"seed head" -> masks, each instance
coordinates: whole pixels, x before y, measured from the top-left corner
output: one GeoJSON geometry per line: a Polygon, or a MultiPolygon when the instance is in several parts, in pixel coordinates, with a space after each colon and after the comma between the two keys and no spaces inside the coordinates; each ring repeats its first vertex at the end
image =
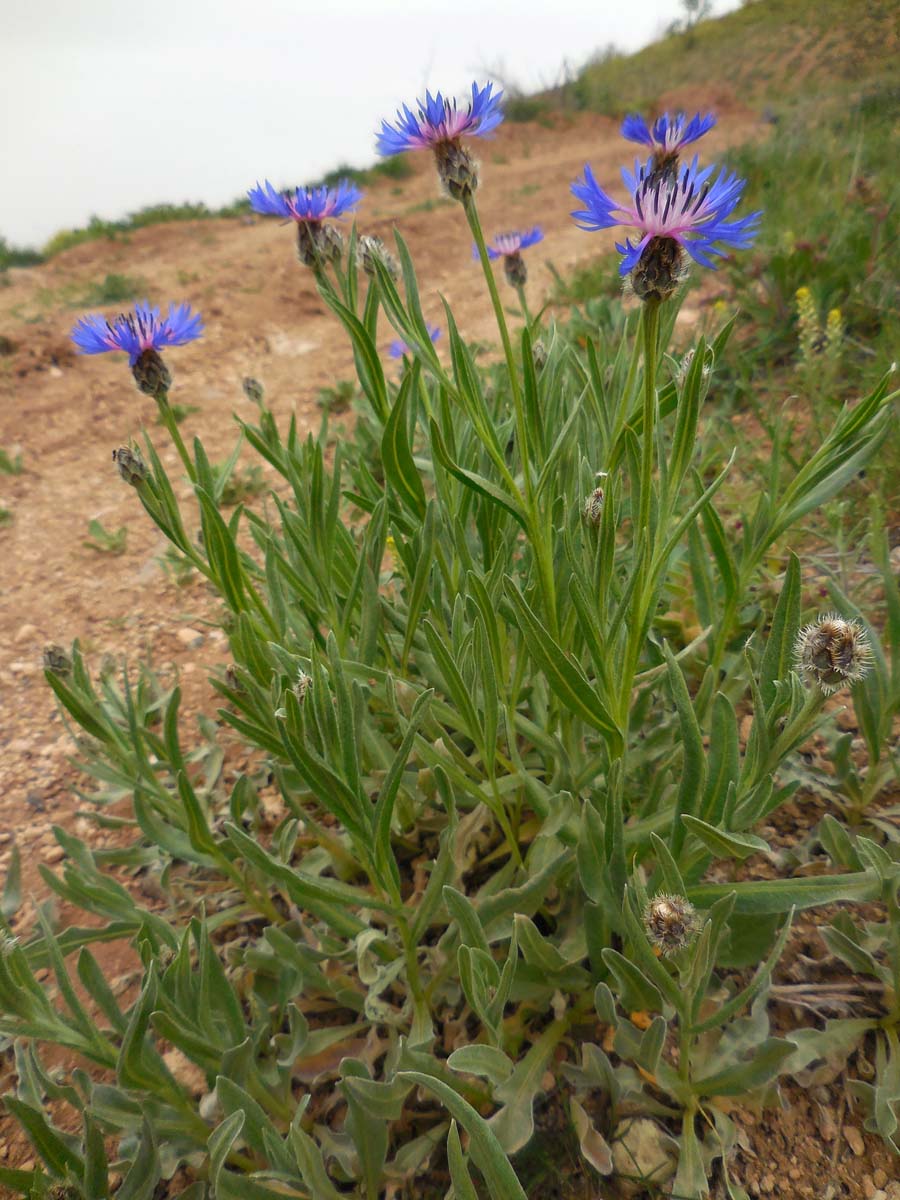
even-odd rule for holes
{"type": "Polygon", "coordinates": [[[543,370],[548,360],[548,352],[542,340],[536,340],[532,347],[532,356],[535,369],[538,373],[543,370]]]}
{"type": "Polygon", "coordinates": [[[673,955],[688,945],[693,939],[697,931],[696,911],[687,899],[681,896],[659,893],[648,902],[644,914],[645,931],[650,942],[658,948],[663,956],[673,955]]]}
{"type": "Polygon", "coordinates": [[[312,685],[312,678],[307,673],[300,669],[298,673],[298,678],[292,689],[300,705],[302,705],[312,685]]]}
{"type": "Polygon", "coordinates": [[[827,695],[860,681],[867,674],[873,659],[872,649],[865,631],[858,621],[845,619],[836,614],[828,614],[803,628],[798,635],[795,647],[795,661],[800,674],[827,695]]]}
{"type": "Polygon", "coordinates": [[[593,526],[599,526],[602,519],[602,515],[604,499],[604,492],[602,488],[598,486],[585,498],[582,509],[582,515],[585,522],[593,526]]]}
{"type": "Polygon", "coordinates": [[[149,471],[138,451],[124,445],[112,451],[112,458],[122,479],[131,486],[139,487],[148,476],[149,471]]]}
{"type": "Polygon", "coordinates": [[[45,670],[61,678],[66,678],[72,674],[72,662],[66,650],[58,644],[50,643],[45,646],[42,655],[43,666],[45,670]]]}

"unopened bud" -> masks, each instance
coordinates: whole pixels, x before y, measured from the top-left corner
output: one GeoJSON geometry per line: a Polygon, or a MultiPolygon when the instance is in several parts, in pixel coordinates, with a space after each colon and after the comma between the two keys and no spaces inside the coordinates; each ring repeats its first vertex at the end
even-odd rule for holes
{"type": "Polygon", "coordinates": [[[46,645],[43,650],[42,659],[44,670],[62,678],[70,676],[72,672],[72,662],[66,650],[60,645],[52,643],[46,645]]]}
{"type": "Polygon", "coordinates": [[[668,237],[653,237],[644,249],[638,262],[632,270],[629,279],[634,294],[643,301],[652,300],[661,301],[671,297],[688,275],[688,257],[677,241],[668,237]]]}
{"type": "Polygon", "coordinates": [[[376,263],[380,262],[392,279],[398,279],[400,271],[398,261],[390,254],[381,238],[365,235],[360,237],[358,245],[359,261],[365,273],[371,277],[377,276],[376,263]]]}
{"type": "Polygon", "coordinates": [[[169,391],[172,381],[172,377],[161,356],[156,350],[151,348],[142,351],[132,368],[132,373],[139,390],[148,395],[156,397],[169,391]]]}
{"type": "Polygon", "coordinates": [[[142,484],[149,474],[149,470],[138,452],[126,446],[122,446],[112,451],[112,458],[122,479],[131,486],[138,487],[142,484]]]}
{"type": "Polygon", "coordinates": [[[543,370],[546,365],[548,358],[548,353],[544,344],[540,339],[534,342],[532,349],[532,357],[535,369],[539,372],[543,370]]]}
{"type": "Polygon", "coordinates": [[[827,614],[801,630],[795,645],[795,662],[800,673],[827,695],[845,686],[857,683],[867,674],[873,660],[873,654],[866,632],[858,621],[845,619],[835,614],[827,614]]]}
{"type": "Polygon", "coordinates": [[[697,931],[697,922],[695,909],[685,897],[660,893],[650,900],[644,912],[644,925],[648,938],[660,951],[664,957],[677,953],[692,941],[697,931]]]}
{"type": "Polygon", "coordinates": [[[448,195],[455,200],[466,203],[478,188],[478,167],[476,162],[465,148],[457,141],[445,141],[436,144],[435,153],[439,177],[448,195]]]}
{"type": "Polygon", "coordinates": [[[247,399],[259,406],[262,405],[264,398],[264,388],[261,382],[251,376],[245,376],[242,381],[242,388],[247,399]]]}

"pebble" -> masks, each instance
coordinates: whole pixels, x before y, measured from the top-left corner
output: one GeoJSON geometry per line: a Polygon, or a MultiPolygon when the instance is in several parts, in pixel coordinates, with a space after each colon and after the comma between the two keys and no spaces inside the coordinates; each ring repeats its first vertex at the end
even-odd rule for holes
{"type": "Polygon", "coordinates": [[[883,1188],[888,1181],[887,1173],[882,1168],[877,1168],[873,1173],[873,1182],[876,1188],[883,1188]]]}
{"type": "Polygon", "coordinates": [[[178,630],[176,634],[177,640],[187,647],[193,649],[200,647],[203,644],[204,638],[203,634],[199,631],[190,627],[186,627],[178,630]]]}
{"type": "Polygon", "coordinates": [[[858,1128],[851,1126],[846,1126],[843,1131],[844,1136],[854,1155],[858,1157],[862,1157],[865,1151],[865,1146],[863,1138],[858,1128]]]}
{"type": "Polygon", "coordinates": [[[61,861],[65,854],[64,847],[57,845],[46,848],[42,853],[42,857],[45,862],[49,864],[53,864],[61,861]]]}
{"type": "Polygon", "coordinates": [[[32,624],[23,624],[16,633],[14,640],[15,644],[20,644],[31,641],[38,635],[38,630],[36,626],[32,624]]]}

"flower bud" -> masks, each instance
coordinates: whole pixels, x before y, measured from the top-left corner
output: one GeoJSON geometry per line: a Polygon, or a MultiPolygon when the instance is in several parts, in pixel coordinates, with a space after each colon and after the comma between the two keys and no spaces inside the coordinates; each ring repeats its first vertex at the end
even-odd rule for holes
{"type": "Polygon", "coordinates": [[[801,630],[795,643],[795,662],[801,675],[827,695],[837,691],[844,686],[858,683],[867,673],[873,660],[873,653],[866,632],[858,621],[845,619],[836,614],[827,614],[801,630]]]}
{"type": "Polygon", "coordinates": [[[639,260],[630,273],[630,284],[635,295],[643,301],[651,300],[662,301],[672,296],[687,276],[688,270],[687,256],[677,241],[668,237],[652,237],[643,251],[639,260]]]}
{"type": "Polygon", "coordinates": [[[681,896],[658,893],[647,904],[644,914],[644,925],[647,936],[651,943],[658,948],[664,957],[677,953],[692,941],[697,931],[696,913],[694,908],[687,899],[681,896]]]}
{"type": "Polygon", "coordinates": [[[132,367],[132,373],[139,390],[148,395],[155,397],[167,392],[171,386],[172,377],[161,356],[156,350],[151,348],[143,350],[132,367]]]}
{"type": "Polygon", "coordinates": [[[538,372],[542,371],[546,365],[548,358],[548,353],[544,343],[540,340],[533,342],[532,351],[532,357],[535,369],[538,372]]]}
{"type": "Polygon", "coordinates": [[[478,188],[478,165],[466,149],[457,141],[443,141],[434,147],[439,177],[446,191],[450,197],[465,204],[478,188]]]}
{"type": "Polygon", "coordinates": [[[66,650],[58,644],[50,643],[45,646],[42,655],[43,669],[61,678],[66,678],[72,674],[72,662],[66,650]]]}
{"type": "Polygon", "coordinates": [[[400,273],[399,265],[394,257],[387,249],[382,239],[374,236],[363,235],[359,240],[358,247],[360,264],[367,275],[374,278],[377,274],[375,262],[380,262],[387,271],[391,278],[396,280],[400,273]]]}
{"type": "Polygon", "coordinates": [[[261,382],[251,376],[245,376],[242,381],[242,388],[247,399],[259,406],[263,405],[264,395],[264,388],[261,382]]]}
{"type": "Polygon", "coordinates": [[[112,451],[112,458],[122,479],[131,486],[138,487],[142,484],[149,474],[149,470],[138,451],[124,445],[112,451]]]}

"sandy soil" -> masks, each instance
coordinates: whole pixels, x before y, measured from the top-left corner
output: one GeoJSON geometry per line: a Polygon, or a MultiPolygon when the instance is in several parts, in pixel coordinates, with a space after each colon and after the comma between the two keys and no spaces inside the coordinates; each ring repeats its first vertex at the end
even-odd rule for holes
{"type": "MultiPolygon", "coordinates": [[[[155,405],[135,390],[123,361],[107,356],[77,357],[67,335],[85,308],[78,297],[111,272],[141,278],[153,300],[187,300],[204,314],[206,337],[167,356],[176,378],[172,401],[200,406],[181,426],[187,439],[199,434],[213,459],[224,459],[237,436],[231,413],[254,415],[240,388],[246,374],[260,379],[281,423],[293,411],[303,427],[319,425],[318,389],[351,377],[352,359],[342,334],[294,254],[293,231],[274,220],[235,220],[160,225],[115,241],[88,242],[33,270],[13,270],[0,294],[0,332],[12,345],[0,358],[0,446],[23,453],[24,472],[0,478],[0,502],[13,516],[0,530],[3,570],[0,616],[0,880],[15,841],[22,850],[26,899],[16,927],[29,929],[36,903],[48,895],[36,869],[63,857],[50,829],[60,823],[98,847],[110,836],[79,818],[78,775],[68,761],[72,746],[41,674],[41,648],[78,639],[94,666],[106,654],[178,669],[185,691],[184,713],[215,709],[207,671],[227,658],[227,645],[212,620],[217,604],[200,583],[177,588],[156,561],[166,546],[111,463],[111,450],[148,427],[184,499],[191,495],[163,431],[154,424],[155,405]],[[127,526],[127,551],[116,558],[83,546],[92,517],[109,529],[127,526]]],[[[628,154],[612,121],[594,114],[539,125],[505,125],[494,140],[479,146],[483,172],[478,204],[487,235],[541,223],[547,239],[528,254],[530,302],[534,311],[553,286],[548,259],[563,276],[611,246],[613,235],[587,235],[573,226],[568,186],[589,160],[600,180],[613,188],[628,154]]],[[[397,227],[413,251],[427,317],[441,325],[440,294],[450,302],[464,336],[494,343],[496,333],[464,219],[456,204],[441,202],[431,160],[420,154],[412,177],[396,183],[385,179],[367,193],[359,213],[359,228],[389,241],[397,227]]],[[[747,1117],[746,1183],[752,1195],[823,1196],[823,1168],[834,1181],[833,1196],[873,1196],[895,1176],[895,1166],[878,1141],[860,1132],[858,1119],[825,1142],[817,1121],[822,1104],[794,1094],[790,1116],[747,1117]]],[[[675,107],[714,106],[721,122],[703,144],[706,156],[765,132],[758,115],[736,105],[727,94],[681,94],[663,99],[675,107]]],[[[0,1162],[19,1166],[34,1156],[7,1120],[0,1120],[0,1162]]],[[[103,965],[114,976],[125,964],[107,956],[103,965]]],[[[384,350],[394,334],[383,326],[384,350]]],[[[696,301],[683,320],[697,316],[696,301]]]]}

